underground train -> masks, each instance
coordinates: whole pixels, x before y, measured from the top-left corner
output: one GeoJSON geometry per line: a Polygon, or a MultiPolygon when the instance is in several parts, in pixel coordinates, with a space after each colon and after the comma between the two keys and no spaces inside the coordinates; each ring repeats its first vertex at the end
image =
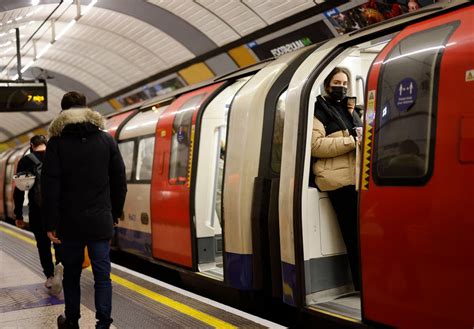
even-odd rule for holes
{"type": "MultiPolygon", "coordinates": [[[[474,217],[468,207],[474,200],[470,189],[474,184],[474,7],[467,0],[450,3],[442,3],[338,37],[173,93],[135,105],[107,118],[107,129],[117,141],[125,163],[128,189],[123,217],[119,221],[114,242],[116,248],[181,270],[198,274],[207,280],[243,291],[264,291],[312,317],[352,326],[376,325],[405,328],[471,328],[474,324],[474,250],[471,241],[474,230],[474,217]],[[322,91],[323,80],[336,65],[346,67],[351,71],[349,94],[357,97],[357,105],[363,108],[364,135],[362,148],[358,155],[358,177],[359,201],[358,218],[362,290],[354,294],[344,243],[328,196],[310,184],[311,137],[315,99],[322,91]],[[407,140],[416,152],[405,152],[407,140]]],[[[13,217],[12,177],[19,159],[28,151],[26,145],[0,154],[0,215],[4,218],[13,217]]]]}

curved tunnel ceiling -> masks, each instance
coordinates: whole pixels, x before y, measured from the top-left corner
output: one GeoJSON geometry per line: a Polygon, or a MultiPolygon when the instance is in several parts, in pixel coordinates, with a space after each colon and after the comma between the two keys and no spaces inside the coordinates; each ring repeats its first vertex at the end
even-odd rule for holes
{"type": "MultiPolygon", "coordinates": [[[[22,54],[22,67],[31,62],[31,66],[25,73],[25,77],[55,76],[48,80],[49,113],[45,114],[0,114],[0,143],[34,128],[41,123],[50,121],[58,112],[59,99],[66,90],[77,89],[85,92],[90,102],[115,92],[160,72],[224,45],[294,14],[317,5],[320,1],[298,0],[282,1],[248,0],[234,1],[192,0],[100,0],[66,32],[62,38],[47,46],[53,40],[52,27],[49,21],[40,28],[42,22],[54,11],[52,16],[56,21],[54,28],[57,37],[77,15],[77,5],[71,1],[42,0],[34,7],[31,0],[2,0],[0,4],[0,79],[12,79],[16,73],[16,56],[14,28],[20,27],[22,54]],[[39,59],[35,59],[45,47],[50,47],[39,59]],[[26,42],[38,28],[34,41],[26,42]]],[[[91,1],[80,0],[82,13],[91,1]]]]}

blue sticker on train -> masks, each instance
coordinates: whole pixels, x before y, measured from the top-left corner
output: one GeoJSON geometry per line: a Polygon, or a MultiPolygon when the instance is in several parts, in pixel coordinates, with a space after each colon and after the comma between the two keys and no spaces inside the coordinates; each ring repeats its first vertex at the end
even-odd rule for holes
{"type": "Polygon", "coordinates": [[[394,101],[395,105],[399,111],[404,112],[408,111],[416,101],[417,95],[417,85],[415,80],[411,78],[403,78],[397,85],[395,89],[394,97],[394,101]]]}
{"type": "Polygon", "coordinates": [[[179,127],[179,129],[177,135],[177,139],[178,143],[183,143],[185,139],[185,133],[182,127],[179,127]]]}

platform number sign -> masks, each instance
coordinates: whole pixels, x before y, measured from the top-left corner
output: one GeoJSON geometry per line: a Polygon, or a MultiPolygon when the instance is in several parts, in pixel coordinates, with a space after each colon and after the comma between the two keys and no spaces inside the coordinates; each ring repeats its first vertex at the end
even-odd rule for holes
{"type": "Polygon", "coordinates": [[[397,84],[394,94],[395,105],[399,111],[404,112],[408,111],[416,101],[417,95],[417,85],[415,80],[411,78],[405,78],[397,84]]]}

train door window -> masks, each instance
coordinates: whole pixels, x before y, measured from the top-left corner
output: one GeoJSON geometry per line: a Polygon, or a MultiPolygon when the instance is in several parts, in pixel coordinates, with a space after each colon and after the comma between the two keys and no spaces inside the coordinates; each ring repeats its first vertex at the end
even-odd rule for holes
{"type": "Polygon", "coordinates": [[[192,132],[192,120],[195,108],[201,99],[203,95],[198,95],[193,97],[183,104],[180,109],[177,110],[173,124],[171,144],[171,151],[169,173],[169,184],[174,185],[183,185],[187,182],[189,163],[189,147],[191,142],[192,132]]]}
{"type": "MultiPolygon", "coordinates": [[[[212,217],[211,226],[215,226],[216,220],[222,228],[222,202],[223,180],[223,173],[225,162],[225,157],[224,159],[225,150],[226,126],[222,126],[217,129],[216,148],[216,153],[217,155],[214,166],[216,167],[214,180],[215,182],[213,201],[215,210],[212,217]]],[[[227,118],[227,108],[225,116],[227,118]]]]}
{"type": "Polygon", "coordinates": [[[134,153],[134,141],[132,140],[133,141],[119,142],[118,146],[123,158],[125,166],[126,172],[126,176],[128,182],[132,179],[133,159],[134,153]]]}
{"type": "Polygon", "coordinates": [[[137,181],[149,181],[151,178],[154,147],[154,137],[147,137],[139,141],[138,148],[136,178],[137,181]]]}
{"type": "Polygon", "coordinates": [[[285,104],[287,93],[287,89],[282,92],[277,101],[275,114],[274,121],[273,138],[272,143],[271,162],[271,166],[272,170],[276,173],[280,173],[282,152],[283,138],[284,119],[285,113],[285,104]]]}
{"type": "Polygon", "coordinates": [[[429,179],[433,169],[433,155],[435,139],[437,98],[439,66],[442,54],[448,39],[458,24],[447,24],[411,35],[400,41],[391,51],[383,62],[379,78],[377,99],[374,162],[374,180],[379,185],[424,185],[429,179]]]}

